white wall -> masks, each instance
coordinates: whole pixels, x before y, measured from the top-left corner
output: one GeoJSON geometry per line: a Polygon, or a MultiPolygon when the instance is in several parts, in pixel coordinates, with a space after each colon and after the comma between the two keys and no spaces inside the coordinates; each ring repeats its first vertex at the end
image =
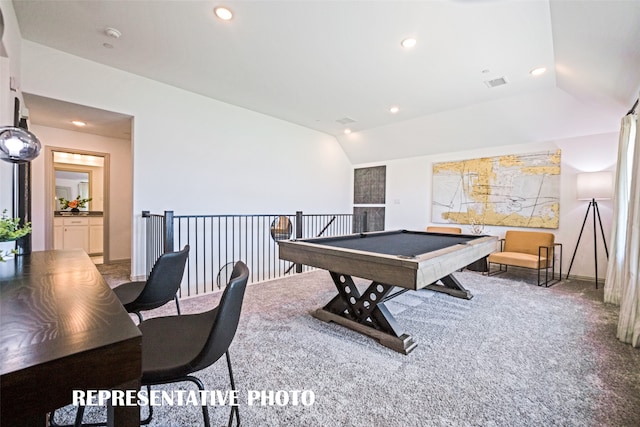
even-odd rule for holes
{"type": "MultiPolygon", "coordinates": [[[[516,154],[561,149],[561,160],[560,226],[555,230],[544,229],[556,234],[556,241],[564,244],[563,270],[566,274],[575,247],[583,220],[587,210],[588,202],[576,200],[575,174],[582,172],[609,170],[614,171],[617,157],[618,133],[613,133],[602,134],[545,142],[493,147],[429,156],[416,157],[385,162],[360,164],[354,167],[366,167],[387,164],[386,229],[423,229],[432,222],[431,213],[432,191],[432,165],[437,162],[461,160],[510,154],[516,154]]],[[[571,275],[594,277],[593,232],[592,217],[590,215],[580,242],[576,258],[571,270],[571,275]]],[[[613,204],[611,200],[603,200],[598,202],[607,244],[611,243],[610,238],[613,204]]],[[[606,258],[600,233],[598,229],[598,277],[604,278],[606,271],[606,258]]],[[[486,226],[485,233],[503,237],[507,227],[486,226]]],[[[470,231],[469,226],[463,226],[464,231],[470,231]]]]}
{"type": "Polygon", "coordinates": [[[249,213],[286,213],[301,210],[310,213],[349,212],[351,208],[352,167],[340,146],[333,137],[257,113],[207,98],[89,61],[27,41],[22,42],[22,76],[24,92],[127,114],[134,117],[133,142],[133,202],[134,232],[132,252],[134,276],[142,273],[141,211],[173,210],[178,214],[249,213]]]}
{"type": "MultiPolygon", "coordinates": [[[[14,110],[14,96],[21,97],[19,93],[10,90],[10,79],[12,78],[16,85],[20,85],[20,52],[21,36],[12,2],[8,0],[0,0],[0,10],[2,14],[4,23],[4,29],[0,43],[0,126],[13,126],[14,110]]],[[[12,165],[6,162],[0,162],[0,212],[6,208],[10,216],[12,212],[12,165]]]]}
{"type": "MultiPolygon", "coordinates": [[[[9,90],[9,77],[13,77],[14,87],[19,88],[21,81],[20,75],[21,67],[20,49],[21,41],[21,35],[12,2],[9,0],[0,0],[0,12],[2,13],[4,24],[4,30],[0,44],[0,56],[4,55],[5,61],[5,67],[2,67],[2,78],[4,86],[6,78],[6,85],[3,90],[9,90]]],[[[12,92],[10,97],[4,96],[0,99],[0,119],[2,125],[7,125],[13,123],[13,96],[21,97],[19,93],[12,92]]]]}
{"type": "Polygon", "coordinates": [[[111,260],[131,259],[132,225],[132,164],[131,145],[130,141],[36,125],[31,125],[30,130],[37,135],[43,146],[41,155],[32,162],[32,217],[33,229],[32,238],[33,250],[45,250],[44,221],[44,213],[47,205],[45,199],[45,188],[52,183],[46,182],[44,153],[47,146],[98,152],[110,154],[110,178],[109,255],[111,260]]]}

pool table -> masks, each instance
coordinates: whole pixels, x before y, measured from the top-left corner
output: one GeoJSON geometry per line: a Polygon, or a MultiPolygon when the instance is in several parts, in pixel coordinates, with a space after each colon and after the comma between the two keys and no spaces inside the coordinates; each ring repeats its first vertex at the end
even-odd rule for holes
{"type": "Polygon", "coordinates": [[[428,289],[449,294],[455,297],[470,299],[472,295],[452,274],[457,271],[495,251],[498,240],[496,236],[487,236],[437,233],[417,231],[398,230],[355,234],[342,236],[279,241],[279,257],[284,260],[328,270],[339,293],[329,303],[313,312],[313,316],[328,322],[332,321],[377,339],[380,343],[401,353],[408,354],[417,345],[411,336],[401,331],[399,326],[384,304],[388,300],[408,290],[428,289]],[[361,294],[353,280],[353,276],[373,281],[361,294]]]}

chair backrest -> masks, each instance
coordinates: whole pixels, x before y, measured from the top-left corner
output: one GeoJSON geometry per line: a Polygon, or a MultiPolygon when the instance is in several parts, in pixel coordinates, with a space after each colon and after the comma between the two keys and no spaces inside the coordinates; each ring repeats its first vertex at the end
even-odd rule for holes
{"type": "Polygon", "coordinates": [[[445,233],[454,234],[460,234],[462,233],[462,229],[458,227],[436,226],[428,226],[426,229],[427,232],[445,233]]]}
{"type": "MultiPolygon", "coordinates": [[[[525,253],[538,256],[539,246],[553,247],[555,237],[553,233],[528,231],[522,231],[508,230],[505,235],[504,246],[503,251],[508,252],[512,252],[525,253]]],[[[541,254],[545,256],[546,252],[543,250],[541,254]]]]}
{"type": "Polygon", "coordinates": [[[238,325],[244,296],[249,276],[249,269],[243,262],[238,261],[235,265],[229,281],[223,293],[218,306],[213,310],[217,310],[207,341],[203,349],[191,364],[192,372],[203,369],[217,361],[228,349],[235,335],[238,325]]]}
{"type": "Polygon", "coordinates": [[[184,272],[186,261],[188,257],[190,247],[187,245],[180,251],[176,252],[166,253],[160,256],[154,265],[145,286],[134,303],[142,310],[150,310],[161,306],[173,300],[180,286],[184,272]]]}

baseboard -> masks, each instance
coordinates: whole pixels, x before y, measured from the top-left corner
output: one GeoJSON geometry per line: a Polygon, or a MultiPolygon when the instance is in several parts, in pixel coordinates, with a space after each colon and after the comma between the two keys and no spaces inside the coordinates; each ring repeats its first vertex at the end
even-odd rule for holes
{"type": "Polygon", "coordinates": [[[120,263],[129,262],[130,264],[131,260],[130,258],[125,258],[123,259],[111,259],[109,260],[109,264],[116,263],[120,263]]]}
{"type": "MultiPolygon", "coordinates": [[[[565,272],[561,277],[561,281],[574,280],[593,282],[595,281],[595,277],[591,276],[571,275],[567,277],[565,272]]],[[[530,269],[522,267],[513,266],[509,266],[509,268],[530,271],[534,277],[536,273],[536,269],[530,269]]],[[[604,284],[606,278],[598,278],[598,284],[604,284]]],[[[558,273],[556,270],[556,274],[558,273]]]]}
{"type": "MultiPolygon", "coordinates": [[[[570,275],[568,278],[564,276],[563,280],[575,280],[586,281],[595,282],[595,277],[591,276],[570,275]]],[[[598,278],[597,282],[599,283],[597,284],[604,284],[605,280],[605,278],[598,278]]]]}

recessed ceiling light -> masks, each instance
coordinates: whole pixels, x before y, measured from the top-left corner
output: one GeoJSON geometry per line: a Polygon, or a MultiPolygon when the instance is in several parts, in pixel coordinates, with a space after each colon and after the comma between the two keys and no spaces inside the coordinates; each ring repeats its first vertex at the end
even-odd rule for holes
{"type": "Polygon", "coordinates": [[[82,121],[77,120],[73,120],[75,121],[70,122],[76,126],[81,127],[86,126],[86,123],[82,121]]]}
{"type": "Polygon", "coordinates": [[[226,21],[230,20],[233,18],[233,14],[230,9],[229,9],[225,7],[218,7],[214,8],[214,10],[215,15],[220,19],[226,21]]]}
{"type": "Polygon", "coordinates": [[[112,38],[117,39],[121,37],[122,33],[117,29],[111,27],[107,27],[104,31],[106,35],[112,38]]]}
{"type": "Polygon", "coordinates": [[[401,41],[401,43],[402,47],[407,48],[407,49],[412,48],[417,44],[417,40],[414,38],[407,38],[401,41]]]}
{"type": "Polygon", "coordinates": [[[347,135],[351,133],[352,132],[351,129],[347,128],[348,129],[344,129],[344,134],[348,134],[347,135]]]}
{"type": "Polygon", "coordinates": [[[540,68],[536,68],[530,71],[530,74],[534,76],[540,75],[546,72],[546,68],[542,67],[538,67],[540,68]]]}
{"type": "Polygon", "coordinates": [[[395,106],[393,106],[389,108],[389,112],[393,114],[395,114],[399,112],[399,107],[395,106]]]}

